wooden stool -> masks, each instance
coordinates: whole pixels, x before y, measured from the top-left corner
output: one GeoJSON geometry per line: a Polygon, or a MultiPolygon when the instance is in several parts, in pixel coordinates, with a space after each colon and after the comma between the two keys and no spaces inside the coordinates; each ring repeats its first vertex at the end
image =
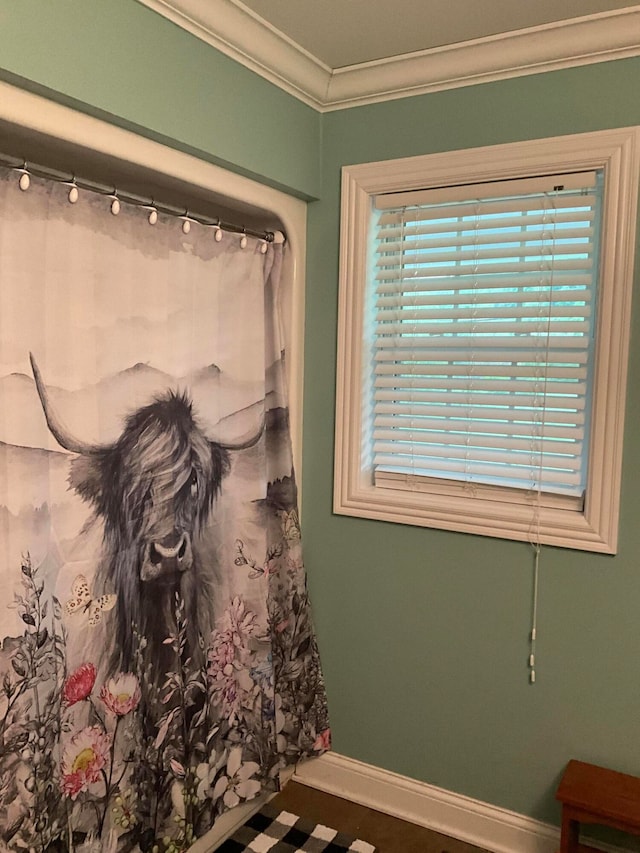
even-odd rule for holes
{"type": "Polygon", "coordinates": [[[594,848],[579,844],[579,823],[596,824],[617,829],[633,835],[640,835],[640,778],[571,759],[568,764],[555,796],[562,804],[561,853],[598,853],[594,848]]]}

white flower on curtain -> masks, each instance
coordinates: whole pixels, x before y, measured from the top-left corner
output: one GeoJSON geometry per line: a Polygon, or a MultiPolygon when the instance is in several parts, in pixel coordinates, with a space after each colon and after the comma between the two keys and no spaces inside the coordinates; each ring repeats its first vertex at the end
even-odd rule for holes
{"type": "Polygon", "coordinates": [[[213,799],[221,797],[226,806],[233,807],[237,805],[243,800],[249,800],[256,796],[261,788],[261,784],[255,776],[260,773],[260,765],[252,761],[242,763],[242,748],[238,746],[231,749],[228,757],[225,774],[219,777],[213,790],[213,799]]]}

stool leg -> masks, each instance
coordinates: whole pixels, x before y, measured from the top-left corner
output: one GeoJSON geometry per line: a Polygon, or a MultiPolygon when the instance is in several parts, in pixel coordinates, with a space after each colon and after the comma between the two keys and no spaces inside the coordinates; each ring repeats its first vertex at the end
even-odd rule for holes
{"type": "Polygon", "coordinates": [[[579,822],[571,818],[570,815],[563,810],[562,818],[561,837],[561,842],[560,853],[578,853],[579,833],[579,822]]]}

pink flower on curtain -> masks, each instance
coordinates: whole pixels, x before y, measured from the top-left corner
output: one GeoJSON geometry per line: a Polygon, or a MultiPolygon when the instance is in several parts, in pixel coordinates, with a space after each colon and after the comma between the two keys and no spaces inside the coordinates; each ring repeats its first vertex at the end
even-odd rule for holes
{"type": "Polygon", "coordinates": [[[234,666],[236,654],[236,648],[230,638],[217,636],[211,648],[208,653],[210,676],[215,677],[219,674],[225,674],[230,675],[234,666]]]}
{"type": "Polygon", "coordinates": [[[241,597],[235,596],[222,619],[222,627],[228,634],[235,647],[241,647],[246,645],[247,639],[255,635],[257,627],[257,613],[247,609],[245,604],[241,597]]]}
{"type": "Polygon", "coordinates": [[[329,750],[331,747],[331,730],[327,728],[317,736],[313,746],[313,750],[317,752],[323,752],[329,750]]]}
{"type": "Polygon", "coordinates": [[[222,715],[233,725],[246,709],[250,708],[252,704],[252,694],[255,684],[251,677],[249,669],[231,653],[234,649],[232,643],[218,643],[209,653],[208,675],[212,701],[219,708],[222,715]]]}
{"type": "Polygon", "coordinates": [[[141,694],[138,679],[132,673],[120,673],[103,684],[100,694],[101,699],[109,711],[118,716],[124,716],[136,708],[140,702],[141,694]]]}
{"type": "Polygon", "coordinates": [[[257,635],[258,631],[257,613],[247,609],[242,597],[236,596],[218,622],[218,628],[211,634],[211,647],[208,653],[208,663],[207,670],[213,703],[220,708],[220,712],[232,725],[248,709],[252,707],[255,684],[250,674],[251,664],[255,655],[250,646],[250,639],[257,635]]]}
{"type": "Polygon", "coordinates": [[[92,691],[96,680],[96,667],[91,663],[84,663],[68,676],[64,684],[62,693],[64,703],[69,706],[88,698],[92,691]]]}
{"type": "Polygon", "coordinates": [[[84,728],[74,736],[64,751],[61,764],[62,776],[62,790],[65,795],[74,799],[82,791],[86,791],[90,785],[99,780],[101,771],[107,763],[111,742],[109,737],[97,726],[84,728]]]}

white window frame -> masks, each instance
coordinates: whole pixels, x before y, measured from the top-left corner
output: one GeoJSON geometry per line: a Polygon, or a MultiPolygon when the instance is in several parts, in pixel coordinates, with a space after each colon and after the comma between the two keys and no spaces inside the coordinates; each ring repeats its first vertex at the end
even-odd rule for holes
{"type": "Polygon", "coordinates": [[[624,423],[640,161],[640,126],[419,156],[344,167],[342,174],[340,281],[338,333],[334,513],[524,541],[534,539],[543,544],[614,554],[617,548],[624,423]],[[523,502],[475,490],[431,487],[428,482],[411,489],[375,485],[364,448],[365,390],[369,368],[365,332],[365,309],[368,280],[373,198],[379,194],[486,182],[548,174],[603,169],[604,195],[592,416],[588,481],[583,508],[541,505],[535,495],[523,502]]]}

